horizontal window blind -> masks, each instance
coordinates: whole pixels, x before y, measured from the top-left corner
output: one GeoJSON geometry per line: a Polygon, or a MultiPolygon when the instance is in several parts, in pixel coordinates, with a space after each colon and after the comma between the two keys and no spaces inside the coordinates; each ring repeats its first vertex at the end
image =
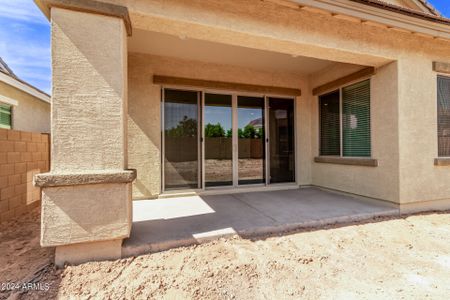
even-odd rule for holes
{"type": "Polygon", "coordinates": [[[3,104],[0,104],[0,128],[12,129],[11,128],[11,106],[3,104]]]}
{"type": "Polygon", "coordinates": [[[437,103],[438,111],[438,155],[441,157],[450,157],[450,77],[438,76],[437,89],[438,93],[438,99],[437,103]]]}
{"type": "Polygon", "coordinates": [[[370,112],[370,79],[362,82],[346,87],[342,89],[342,108],[343,146],[343,156],[352,157],[371,157],[370,112]]]}
{"type": "Polygon", "coordinates": [[[327,155],[340,155],[340,100],[339,91],[336,91],[329,94],[319,97],[320,113],[320,155],[326,156],[327,155]]]}

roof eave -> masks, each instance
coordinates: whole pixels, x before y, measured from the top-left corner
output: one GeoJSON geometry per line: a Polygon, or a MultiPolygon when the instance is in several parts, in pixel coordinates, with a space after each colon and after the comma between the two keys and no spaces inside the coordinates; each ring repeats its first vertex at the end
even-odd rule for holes
{"type": "Polygon", "coordinates": [[[0,81],[5,82],[5,83],[14,87],[40,100],[48,104],[52,103],[51,102],[51,98],[50,95],[23,81],[16,77],[14,77],[2,72],[0,72],[0,81]]]}
{"type": "MultiPolygon", "coordinates": [[[[292,3],[299,8],[311,8],[329,12],[333,15],[343,15],[362,20],[384,25],[388,28],[396,28],[421,35],[425,35],[440,39],[450,40],[450,19],[440,17],[408,9],[404,9],[400,7],[375,0],[288,0],[284,2],[292,3]]],[[[280,3],[280,0],[275,0],[274,2],[280,3]]]]}

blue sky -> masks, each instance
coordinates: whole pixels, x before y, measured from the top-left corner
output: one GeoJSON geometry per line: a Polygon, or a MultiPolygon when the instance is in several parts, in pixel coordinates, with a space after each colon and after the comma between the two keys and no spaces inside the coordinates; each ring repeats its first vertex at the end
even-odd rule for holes
{"type": "Polygon", "coordinates": [[[450,18],[450,1],[448,0],[429,0],[428,2],[430,3],[437,9],[445,16],[449,18],[450,18]]]}
{"type": "MultiPolygon", "coordinates": [[[[32,0],[0,0],[0,55],[15,73],[20,78],[50,94],[51,87],[50,50],[50,27],[48,21],[36,6],[32,0]]],[[[429,0],[443,15],[450,17],[450,0],[429,0]]]]}
{"type": "Polygon", "coordinates": [[[0,55],[18,77],[48,93],[51,89],[50,79],[51,75],[50,66],[50,27],[48,21],[32,0],[0,0],[0,55]]]}

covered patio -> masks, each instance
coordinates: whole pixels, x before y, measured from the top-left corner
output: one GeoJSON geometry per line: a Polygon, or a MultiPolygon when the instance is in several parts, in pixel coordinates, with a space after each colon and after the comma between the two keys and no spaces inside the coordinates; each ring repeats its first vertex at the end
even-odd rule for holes
{"type": "Polygon", "coordinates": [[[203,195],[176,197],[161,199],[133,201],[133,223],[130,237],[124,241],[122,248],[122,257],[166,250],[170,248],[193,245],[227,236],[237,235],[247,238],[284,232],[311,227],[365,220],[380,216],[388,216],[398,214],[400,210],[391,204],[355,196],[333,192],[313,187],[306,188],[272,191],[233,193],[217,195],[203,195]]]}
{"type": "MultiPolygon", "coordinates": [[[[432,163],[437,150],[435,140],[436,95],[436,73],[432,66],[437,59],[446,60],[449,46],[390,29],[398,25],[371,26],[366,18],[340,18],[333,7],[320,11],[282,5],[275,1],[139,1],[101,1],[88,4],[55,5],[56,1],[45,1],[44,10],[52,19],[53,94],[52,99],[52,169],[35,180],[42,189],[42,247],[56,247],[55,261],[59,264],[114,258],[190,244],[229,234],[248,236],[395,213],[402,211],[447,205],[449,192],[445,171],[432,163]],[[298,189],[306,186],[315,186],[382,200],[394,206],[312,189],[298,189]],[[252,193],[229,194],[232,190],[251,187],[261,189],[252,193]],[[198,195],[182,199],[171,193],[198,195]],[[221,190],[222,195],[205,195],[212,190],[221,190]],[[268,192],[271,187],[290,190],[268,192]]],[[[347,12],[352,17],[356,8],[352,5],[347,12]]],[[[390,21],[381,14],[377,22],[390,21]]],[[[424,24],[417,29],[431,31],[424,24]]]]}

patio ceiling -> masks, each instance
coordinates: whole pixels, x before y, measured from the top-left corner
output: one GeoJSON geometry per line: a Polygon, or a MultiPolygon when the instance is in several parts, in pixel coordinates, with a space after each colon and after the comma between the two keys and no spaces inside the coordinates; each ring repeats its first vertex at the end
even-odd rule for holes
{"type": "Polygon", "coordinates": [[[182,36],[174,36],[166,34],[141,30],[134,30],[133,36],[129,38],[128,51],[162,56],[174,57],[183,59],[245,67],[257,70],[273,72],[286,72],[301,75],[306,75],[318,72],[331,66],[340,63],[301,56],[294,56],[287,54],[236,46],[193,39],[188,39],[182,36]]]}

